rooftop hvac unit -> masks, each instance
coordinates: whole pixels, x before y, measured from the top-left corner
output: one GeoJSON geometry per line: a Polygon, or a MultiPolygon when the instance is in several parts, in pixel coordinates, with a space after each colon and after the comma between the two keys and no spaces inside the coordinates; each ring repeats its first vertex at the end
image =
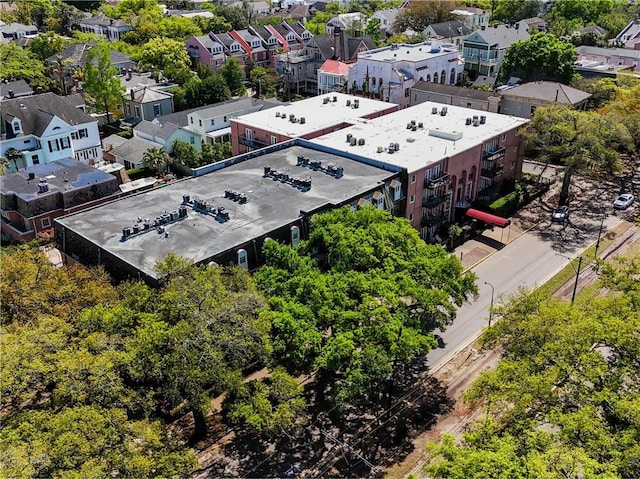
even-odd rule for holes
{"type": "Polygon", "coordinates": [[[305,117],[301,117],[299,120],[300,125],[301,124],[305,124],[306,120],[305,117]]]}
{"type": "Polygon", "coordinates": [[[382,153],[384,151],[384,147],[380,146],[378,146],[377,149],[377,153],[382,153]]]}
{"type": "Polygon", "coordinates": [[[349,107],[351,106],[351,101],[352,100],[348,99],[346,101],[346,106],[349,107]]]}
{"type": "Polygon", "coordinates": [[[438,114],[438,108],[436,107],[432,107],[432,114],[438,114]]]}
{"type": "Polygon", "coordinates": [[[420,129],[424,128],[424,124],[423,122],[419,122],[418,124],[418,128],[420,128],[420,129]]]}
{"type": "Polygon", "coordinates": [[[480,115],[480,124],[485,124],[486,122],[486,116],[482,115],[481,117],[480,115]]]}
{"type": "Polygon", "coordinates": [[[276,117],[280,117],[280,112],[276,111],[275,114],[276,117]]]}
{"type": "Polygon", "coordinates": [[[389,144],[388,148],[388,152],[391,153],[395,152],[395,142],[394,144],[393,142],[389,144]]]}
{"type": "Polygon", "coordinates": [[[282,112],[280,113],[280,117],[286,120],[286,113],[282,112]]]}
{"type": "Polygon", "coordinates": [[[365,145],[365,140],[364,138],[360,138],[358,141],[358,145],[360,146],[365,145]]]}
{"type": "Polygon", "coordinates": [[[289,121],[291,122],[295,122],[295,116],[294,114],[290,114],[289,117],[289,121]]]}
{"type": "Polygon", "coordinates": [[[187,194],[183,195],[183,203],[187,204],[190,203],[190,195],[185,195],[187,194]]]}
{"type": "Polygon", "coordinates": [[[467,126],[472,124],[472,118],[468,117],[468,119],[467,117],[465,123],[467,126]]]}
{"type": "Polygon", "coordinates": [[[347,142],[351,142],[351,141],[353,137],[353,135],[349,133],[349,134],[346,135],[346,140],[347,142]]]}
{"type": "Polygon", "coordinates": [[[475,127],[479,126],[479,119],[476,117],[474,117],[473,122],[473,126],[475,127]]]}
{"type": "Polygon", "coordinates": [[[350,145],[353,146],[355,146],[357,143],[357,139],[354,137],[352,137],[350,141],[350,145]]]}
{"type": "Polygon", "coordinates": [[[416,125],[416,120],[411,120],[411,125],[413,125],[411,126],[416,125]]]}
{"type": "Polygon", "coordinates": [[[412,123],[407,123],[406,129],[410,129],[408,130],[412,129],[412,125],[413,127],[412,123]]]}
{"type": "Polygon", "coordinates": [[[344,169],[342,166],[338,166],[336,169],[335,173],[335,177],[337,178],[341,178],[342,177],[344,173],[344,169]]]}
{"type": "Polygon", "coordinates": [[[440,110],[440,115],[442,116],[446,116],[447,112],[447,107],[442,107],[441,112],[440,110]]]}
{"type": "MultiPolygon", "coordinates": [[[[271,171],[271,167],[267,165],[266,165],[262,168],[264,168],[264,174],[265,176],[269,174],[271,171]]],[[[300,165],[302,157],[300,156],[298,156],[298,163],[296,164],[300,165]]]]}
{"type": "Polygon", "coordinates": [[[399,143],[394,143],[394,147],[395,151],[399,151],[399,147],[400,147],[399,143]]]}
{"type": "Polygon", "coordinates": [[[355,99],[353,103],[354,108],[359,108],[359,99],[355,99]]]}
{"type": "Polygon", "coordinates": [[[131,235],[131,228],[129,227],[126,227],[122,228],[123,237],[125,237],[125,238],[131,235]]]}
{"type": "Polygon", "coordinates": [[[334,101],[332,102],[337,102],[338,99],[337,96],[333,96],[332,100],[334,101]]]}
{"type": "Polygon", "coordinates": [[[413,132],[417,131],[418,128],[417,125],[413,125],[412,127],[412,131],[415,131],[413,132]]]}

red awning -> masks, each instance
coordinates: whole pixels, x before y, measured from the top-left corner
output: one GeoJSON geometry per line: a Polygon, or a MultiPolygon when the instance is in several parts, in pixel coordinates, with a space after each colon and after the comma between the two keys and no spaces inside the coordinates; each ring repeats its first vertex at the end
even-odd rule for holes
{"type": "Polygon", "coordinates": [[[507,226],[511,223],[509,219],[504,218],[484,212],[471,208],[467,210],[466,215],[472,218],[480,220],[503,228],[507,226]]]}

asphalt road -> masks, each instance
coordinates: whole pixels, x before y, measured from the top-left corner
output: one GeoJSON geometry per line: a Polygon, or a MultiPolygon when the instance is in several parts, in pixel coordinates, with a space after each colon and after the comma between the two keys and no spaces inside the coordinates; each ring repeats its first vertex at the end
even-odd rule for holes
{"type": "MultiPolygon", "coordinates": [[[[566,265],[570,258],[577,258],[581,252],[597,239],[600,222],[593,218],[586,224],[581,222],[580,235],[573,235],[571,241],[562,241],[560,226],[545,221],[494,253],[471,269],[478,275],[479,298],[475,301],[464,304],[458,311],[456,320],[444,332],[438,333],[445,346],[432,351],[428,354],[430,369],[435,370],[477,337],[482,329],[488,324],[489,310],[491,299],[491,287],[484,282],[490,282],[495,288],[494,302],[498,304],[523,289],[542,284],[552,277],[566,265]]],[[[610,214],[604,221],[604,231],[609,230],[619,222],[619,218],[610,214]]]]}

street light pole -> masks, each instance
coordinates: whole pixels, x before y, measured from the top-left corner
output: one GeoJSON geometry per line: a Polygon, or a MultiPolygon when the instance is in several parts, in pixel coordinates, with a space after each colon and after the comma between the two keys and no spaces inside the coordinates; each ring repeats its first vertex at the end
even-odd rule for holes
{"type": "Polygon", "coordinates": [[[573,306],[575,298],[577,290],[578,283],[580,271],[581,271],[581,267],[583,258],[584,257],[580,256],[579,259],[578,269],[577,269],[575,281],[572,296],[571,303],[573,306]]]}
{"type": "Polygon", "coordinates": [[[599,230],[597,242],[596,242],[594,255],[597,259],[597,254],[600,244],[601,236],[603,229],[604,222],[606,215],[603,215],[602,218],[600,228],[599,230]]]}
{"type": "Polygon", "coordinates": [[[492,283],[485,281],[484,283],[485,285],[489,285],[491,288],[491,299],[489,313],[489,317],[488,326],[491,326],[492,317],[494,301],[495,289],[492,283]]]}

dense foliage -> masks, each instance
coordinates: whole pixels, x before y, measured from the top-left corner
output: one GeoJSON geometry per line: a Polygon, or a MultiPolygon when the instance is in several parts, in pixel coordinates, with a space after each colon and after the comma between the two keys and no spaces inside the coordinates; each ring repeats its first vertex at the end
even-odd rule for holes
{"type": "Polygon", "coordinates": [[[466,394],[467,400],[483,405],[484,415],[458,445],[450,435],[441,443],[430,447],[432,462],[426,469],[433,478],[462,479],[492,477],[510,479],[612,478],[629,479],[640,477],[640,319],[640,260],[636,258],[621,265],[604,265],[602,286],[612,289],[606,297],[593,296],[572,306],[566,302],[553,301],[539,293],[526,293],[499,310],[503,318],[486,332],[487,347],[503,346],[503,358],[495,371],[483,373],[466,394]]]}
{"type": "Polygon", "coordinates": [[[457,307],[476,291],[473,274],[463,274],[460,263],[438,246],[426,245],[405,219],[395,218],[383,211],[370,207],[353,212],[346,208],[313,217],[309,240],[296,249],[271,242],[265,244],[266,265],[255,274],[259,285],[268,296],[273,326],[274,358],[292,372],[306,372],[316,370],[321,394],[327,384],[332,383],[330,394],[337,403],[376,403],[387,396],[396,361],[407,361],[437,346],[432,330],[452,323],[457,307]]]}

